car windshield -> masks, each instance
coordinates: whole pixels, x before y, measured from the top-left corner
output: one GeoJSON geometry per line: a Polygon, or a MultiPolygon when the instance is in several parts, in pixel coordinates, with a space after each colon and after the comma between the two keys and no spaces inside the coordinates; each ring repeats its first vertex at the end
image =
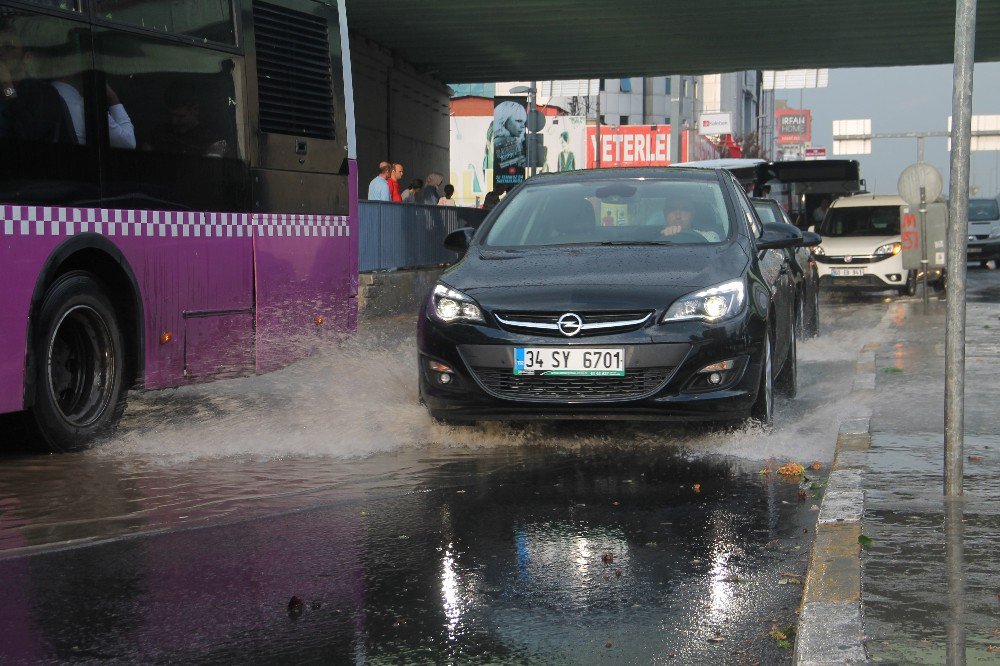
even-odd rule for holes
{"type": "Polygon", "coordinates": [[[626,178],[588,179],[580,181],[531,184],[518,191],[495,219],[485,239],[485,245],[496,247],[521,247],[567,245],[692,244],[721,243],[729,238],[732,227],[721,183],[713,173],[700,180],[626,178]]]}
{"type": "Polygon", "coordinates": [[[887,206],[848,206],[829,209],[818,231],[822,236],[827,237],[891,236],[900,234],[900,206],[895,205],[887,206]]]}
{"type": "Polygon", "coordinates": [[[1000,209],[996,200],[987,199],[981,200],[970,200],[969,204],[968,215],[969,221],[992,221],[1000,219],[1000,209]]]}

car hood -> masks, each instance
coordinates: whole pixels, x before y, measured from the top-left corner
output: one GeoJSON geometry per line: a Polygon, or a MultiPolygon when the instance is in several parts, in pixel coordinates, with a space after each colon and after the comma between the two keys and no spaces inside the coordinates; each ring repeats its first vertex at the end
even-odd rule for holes
{"type": "Polygon", "coordinates": [[[471,296],[488,309],[618,309],[663,307],[681,295],[741,276],[749,260],[747,253],[739,244],[733,242],[711,246],[568,246],[507,251],[473,247],[463,261],[441,277],[443,281],[471,296]]]}
{"type": "Polygon", "coordinates": [[[900,242],[900,234],[885,236],[832,237],[824,236],[820,246],[827,255],[835,256],[856,255],[871,255],[877,247],[889,243],[900,242]]]}

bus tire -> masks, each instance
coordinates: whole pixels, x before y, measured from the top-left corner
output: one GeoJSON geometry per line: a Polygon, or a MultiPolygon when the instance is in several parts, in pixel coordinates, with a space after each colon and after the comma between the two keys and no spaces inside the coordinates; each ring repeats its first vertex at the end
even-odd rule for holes
{"type": "Polygon", "coordinates": [[[121,329],[114,307],[96,277],[84,271],[72,271],[58,277],[45,293],[39,312],[33,341],[35,397],[31,412],[35,427],[50,449],[59,452],[79,450],[89,447],[97,438],[112,432],[124,412],[127,394],[125,386],[125,355],[121,329]]]}

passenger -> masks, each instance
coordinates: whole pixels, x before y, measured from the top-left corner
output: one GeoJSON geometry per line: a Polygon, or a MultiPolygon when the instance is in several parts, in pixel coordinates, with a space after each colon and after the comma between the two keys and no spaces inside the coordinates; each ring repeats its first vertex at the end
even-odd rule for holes
{"type": "MultiPolygon", "coordinates": [[[[83,145],[87,143],[85,115],[85,100],[80,91],[84,86],[82,73],[64,77],[52,82],[52,86],[56,89],[66,106],[78,144],[83,145]]],[[[136,148],[136,142],[133,124],[118,96],[110,86],[105,85],[108,114],[107,112],[110,145],[114,148],[132,150],[136,148]]]]}
{"type": "Polygon", "coordinates": [[[445,206],[456,206],[456,201],[452,198],[455,190],[454,186],[450,184],[446,184],[444,187],[444,195],[437,201],[438,205],[445,206]]]}
{"type": "Polygon", "coordinates": [[[401,197],[403,202],[412,203],[415,201],[414,196],[423,188],[424,184],[421,179],[413,179],[405,191],[403,191],[401,197]]]}
{"type": "Polygon", "coordinates": [[[166,90],[164,96],[164,104],[167,114],[168,122],[153,130],[149,143],[144,145],[144,149],[179,154],[217,157],[226,157],[229,151],[228,142],[220,129],[202,121],[200,101],[192,85],[181,81],[175,81],[166,90]]]}
{"type": "Polygon", "coordinates": [[[696,216],[703,212],[701,207],[684,197],[675,197],[667,200],[662,212],[662,221],[665,225],[660,234],[667,237],[674,236],[685,233],[689,235],[695,234],[710,242],[719,242],[722,238],[718,232],[696,226],[696,222],[700,222],[702,225],[707,224],[709,220],[696,220],[696,216]]]}
{"type": "Polygon", "coordinates": [[[368,200],[375,201],[391,201],[391,195],[388,183],[392,166],[391,163],[383,161],[379,163],[379,173],[370,181],[368,189],[368,200]]]}
{"type": "Polygon", "coordinates": [[[57,91],[46,81],[32,78],[30,65],[33,59],[31,50],[23,46],[20,36],[11,31],[1,31],[0,36],[0,138],[11,138],[27,141],[76,144],[77,140],[68,111],[57,91]]]}
{"type": "Polygon", "coordinates": [[[830,206],[830,198],[823,198],[820,203],[820,204],[813,212],[812,218],[814,224],[818,225],[823,222],[827,211],[830,206]]]}
{"type": "Polygon", "coordinates": [[[393,163],[388,182],[390,192],[391,200],[395,202],[402,202],[402,198],[399,183],[404,174],[403,164],[399,163],[393,163]]]}

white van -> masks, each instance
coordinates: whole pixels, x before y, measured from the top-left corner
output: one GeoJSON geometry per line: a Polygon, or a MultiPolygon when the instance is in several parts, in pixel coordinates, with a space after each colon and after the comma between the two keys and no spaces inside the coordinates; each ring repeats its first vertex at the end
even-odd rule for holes
{"type": "Polygon", "coordinates": [[[812,250],[816,261],[821,285],[862,289],[894,289],[904,295],[914,295],[916,288],[916,271],[905,271],[902,264],[901,249],[901,222],[905,203],[900,196],[863,194],[835,199],[819,226],[813,229],[822,236],[823,242],[812,250]]]}

